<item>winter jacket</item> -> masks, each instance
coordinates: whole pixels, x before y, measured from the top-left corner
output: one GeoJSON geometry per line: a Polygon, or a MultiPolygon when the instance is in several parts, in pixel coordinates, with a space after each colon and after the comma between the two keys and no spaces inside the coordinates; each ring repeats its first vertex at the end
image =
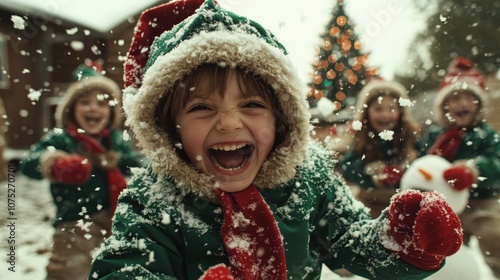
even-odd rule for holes
{"type": "MultiPolygon", "coordinates": [[[[51,182],[50,189],[56,208],[55,225],[65,221],[71,221],[80,219],[84,215],[91,215],[103,209],[109,208],[109,200],[106,171],[97,168],[93,168],[90,178],[86,183],[80,186],[66,185],[68,184],[51,182]]],[[[43,179],[40,167],[40,161],[42,157],[48,150],[56,149],[71,154],[77,153],[81,148],[78,142],[63,129],[56,129],[46,134],[41,140],[32,147],[27,157],[22,162],[20,168],[23,174],[34,179],[43,179]]],[[[110,149],[120,154],[120,159],[118,163],[118,167],[124,175],[131,175],[130,168],[140,166],[139,157],[132,149],[129,141],[124,140],[121,132],[116,130],[112,130],[109,135],[110,149]]]]}
{"type": "MultiPolygon", "coordinates": [[[[338,164],[337,168],[345,179],[346,180],[355,183],[361,187],[367,189],[372,189],[377,188],[372,178],[372,174],[368,171],[366,167],[368,163],[363,159],[363,156],[354,151],[349,151],[342,157],[338,164]]],[[[392,159],[388,152],[392,149],[392,141],[381,141],[383,140],[377,142],[378,148],[384,156],[383,164],[394,164],[392,159]]]]}
{"type": "MultiPolygon", "coordinates": [[[[343,181],[332,173],[333,165],[329,154],[316,145],[309,148],[309,157],[301,166],[295,178],[273,189],[259,189],[273,213],[284,241],[288,279],[320,279],[322,262],[332,269],[344,267],[357,274],[368,278],[387,279],[422,279],[433,272],[419,270],[398,259],[396,255],[383,247],[382,242],[390,242],[385,231],[387,224],[386,217],[371,221],[366,208],[354,199],[350,191],[343,181]]],[[[220,263],[229,264],[220,235],[220,228],[223,216],[220,206],[186,191],[171,176],[158,177],[147,168],[134,176],[128,188],[121,196],[115,218],[113,229],[114,235],[108,240],[95,260],[90,277],[101,279],[185,279],[197,279],[210,267],[220,263]]]]}
{"type": "MultiPolygon", "coordinates": [[[[466,135],[458,149],[454,158],[452,161],[465,160],[472,160],[479,172],[479,176],[477,182],[477,187],[472,187],[470,191],[472,198],[486,198],[500,195],[500,135],[486,123],[482,123],[472,129],[468,130],[466,135]]],[[[424,154],[429,150],[439,137],[445,130],[442,126],[434,125],[428,128],[423,140],[424,144],[422,154],[424,154]]]]}
{"type": "Polygon", "coordinates": [[[121,195],[113,224],[112,235],[98,253],[92,265],[88,279],[198,279],[208,268],[221,263],[231,266],[221,236],[223,212],[214,188],[213,176],[199,171],[194,165],[179,156],[182,148],[159,122],[158,107],[180,79],[201,65],[208,64],[240,66],[253,75],[261,77],[271,86],[279,104],[278,117],[286,118],[286,136],[268,154],[252,184],[261,194],[271,211],[283,240],[288,279],[319,279],[323,262],[331,268],[345,267],[353,272],[370,278],[389,279],[422,279],[434,271],[421,271],[397,258],[397,254],[385,249],[391,242],[386,232],[388,224],[386,213],[381,219],[371,220],[367,209],[353,197],[345,183],[335,175],[331,153],[324,150],[321,145],[310,141],[310,126],[303,86],[286,50],[273,34],[255,22],[223,9],[211,0],[172,1],[145,11],[139,19],[125,65],[124,110],[127,116],[127,121],[142,151],[151,160],[151,165],[134,175],[129,186],[121,195]],[[149,24],[153,19],[157,24],[149,24]]]}

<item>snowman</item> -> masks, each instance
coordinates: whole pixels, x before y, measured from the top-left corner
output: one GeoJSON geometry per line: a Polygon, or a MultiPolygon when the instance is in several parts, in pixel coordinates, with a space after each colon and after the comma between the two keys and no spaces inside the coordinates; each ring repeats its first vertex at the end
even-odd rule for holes
{"type": "MultiPolygon", "coordinates": [[[[404,173],[402,177],[400,186],[401,190],[414,189],[425,191],[436,191],[443,195],[447,202],[457,215],[461,214],[464,210],[467,204],[469,196],[469,192],[467,188],[460,191],[453,189],[444,178],[443,174],[445,170],[453,165],[442,157],[435,155],[427,155],[415,160],[404,173]]],[[[454,279],[458,280],[483,279],[481,274],[480,263],[473,250],[467,246],[463,245],[456,254],[446,258],[446,264],[441,270],[426,279],[454,279]]]]}

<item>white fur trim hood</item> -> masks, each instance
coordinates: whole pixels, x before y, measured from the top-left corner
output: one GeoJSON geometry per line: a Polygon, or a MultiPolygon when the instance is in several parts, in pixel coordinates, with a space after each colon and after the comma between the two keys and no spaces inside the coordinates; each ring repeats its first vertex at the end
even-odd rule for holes
{"type": "Polygon", "coordinates": [[[264,163],[254,182],[258,188],[272,188],[293,178],[297,167],[305,160],[307,142],[311,128],[309,121],[310,116],[307,110],[308,106],[305,98],[306,88],[301,82],[295,69],[286,54],[256,36],[245,32],[216,30],[211,32],[201,32],[189,39],[181,42],[171,51],[158,57],[144,75],[140,89],[128,88],[124,90],[124,107],[127,117],[126,123],[132,130],[142,151],[150,158],[153,171],[161,176],[171,176],[187,190],[215,200],[214,186],[210,177],[197,171],[192,165],[185,162],[177,156],[175,144],[170,141],[165,130],[157,126],[155,120],[155,111],[161,96],[181,78],[203,63],[218,63],[223,61],[238,65],[263,77],[274,89],[290,125],[290,134],[284,143],[274,149],[264,163]]]}
{"type": "Polygon", "coordinates": [[[56,108],[55,114],[56,126],[61,128],[73,124],[71,120],[71,116],[69,115],[71,107],[80,95],[94,89],[102,90],[104,92],[111,95],[114,102],[110,106],[114,112],[114,116],[110,123],[109,128],[118,128],[121,124],[122,115],[120,102],[121,96],[121,92],[119,87],[115,81],[103,76],[91,76],[78,81],[73,82],[67,90],[65,94],[61,99],[56,108]]]}

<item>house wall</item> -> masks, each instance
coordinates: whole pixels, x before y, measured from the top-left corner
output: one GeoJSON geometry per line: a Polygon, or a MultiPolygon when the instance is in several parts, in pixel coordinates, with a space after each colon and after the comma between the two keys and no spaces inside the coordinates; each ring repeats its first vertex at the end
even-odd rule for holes
{"type": "Polygon", "coordinates": [[[17,149],[28,147],[37,136],[37,120],[40,113],[40,108],[27,97],[30,89],[41,89],[42,82],[38,77],[37,73],[33,66],[39,64],[42,57],[37,51],[37,47],[40,41],[40,30],[32,27],[21,30],[13,28],[13,23],[11,19],[12,14],[5,11],[0,11],[0,34],[7,42],[6,46],[7,50],[7,61],[8,69],[3,70],[7,74],[9,82],[5,88],[0,88],[0,97],[3,101],[5,107],[7,124],[7,131],[5,136],[8,146],[17,149]]]}
{"type": "Polygon", "coordinates": [[[8,128],[6,138],[8,147],[14,149],[26,149],[41,138],[47,130],[53,128],[55,124],[53,114],[60,99],[69,85],[73,81],[72,72],[87,59],[100,60],[103,64],[106,76],[117,82],[119,86],[123,88],[123,63],[129,47],[136,21],[129,20],[106,33],[94,32],[74,24],[46,18],[40,15],[30,15],[25,17],[27,25],[23,30],[15,29],[11,16],[18,14],[0,9],[0,34],[7,40],[8,75],[9,85],[5,88],[0,88],[0,97],[5,103],[8,128]],[[42,92],[39,100],[31,100],[27,97],[31,90],[42,92]]]}

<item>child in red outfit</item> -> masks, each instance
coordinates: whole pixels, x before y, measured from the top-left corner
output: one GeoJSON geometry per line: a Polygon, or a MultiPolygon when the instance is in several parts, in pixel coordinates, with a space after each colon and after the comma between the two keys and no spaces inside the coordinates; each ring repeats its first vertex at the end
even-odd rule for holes
{"type": "Polygon", "coordinates": [[[75,70],[77,80],[68,89],[57,108],[55,116],[58,127],[46,135],[32,147],[27,157],[22,161],[21,170],[25,175],[35,179],[47,178],[50,182],[50,188],[56,208],[55,231],[53,238],[52,254],[47,267],[47,279],[87,279],[93,251],[111,232],[111,219],[116,207],[116,202],[119,194],[126,186],[125,176],[130,174],[129,167],[139,166],[139,158],[132,149],[129,142],[124,140],[121,132],[117,130],[121,122],[121,114],[119,105],[120,91],[116,83],[100,74],[97,65],[88,64],[75,70]]]}

